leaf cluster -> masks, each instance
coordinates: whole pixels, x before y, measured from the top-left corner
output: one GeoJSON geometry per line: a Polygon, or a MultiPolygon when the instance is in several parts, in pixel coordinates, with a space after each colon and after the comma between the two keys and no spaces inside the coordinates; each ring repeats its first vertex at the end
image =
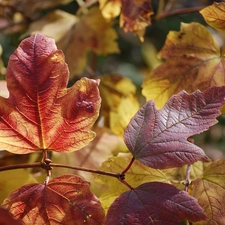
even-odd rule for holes
{"type": "MultiPolygon", "coordinates": [[[[9,59],[6,72],[5,81],[1,83],[4,97],[0,95],[0,136],[1,160],[0,175],[1,201],[0,216],[2,224],[72,224],[108,225],[117,224],[159,225],[190,224],[223,224],[225,219],[224,190],[224,158],[212,161],[202,148],[195,144],[194,136],[208,130],[217,123],[217,119],[225,102],[224,61],[224,44],[219,45],[210,31],[198,22],[182,23],[179,31],[170,31],[154,65],[143,80],[141,90],[145,100],[137,94],[137,89],[130,79],[119,74],[105,74],[97,77],[94,63],[98,55],[106,55],[120,52],[117,41],[118,35],[113,24],[118,20],[123,32],[132,32],[144,43],[145,28],[153,22],[165,18],[171,3],[160,1],[156,13],[151,1],[121,0],[77,1],[77,10],[74,14],[61,10],[57,6],[71,4],[71,0],[28,2],[11,0],[0,2],[0,6],[7,15],[1,14],[5,25],[0,28],[6,32],[22,32],[24,38],[9,59]]],[[[225,32],[223,15],[225,4],[216,2],[200,11],[207,24],[220,32],[225,32]]],[[[5,71],[2,61],[0,61],[0,71],[5,71]]]]}

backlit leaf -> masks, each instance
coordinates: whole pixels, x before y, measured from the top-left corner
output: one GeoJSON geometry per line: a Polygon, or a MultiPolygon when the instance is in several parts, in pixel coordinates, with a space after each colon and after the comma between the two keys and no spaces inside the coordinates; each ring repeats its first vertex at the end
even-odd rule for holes
{"type": "Polygon", "coordinates": [[[99,6],[103,16],[108,19],[114,18],[118,16],[120,14],[121,10],[121,0],[99,0],[99,6]]]}
{"type": "Polygon", "coordinates": [[[197,198],[199,203],[202,207],[203,208],[205,213],[209,219],[207,222],[196,223],[196,225],[222,224],[224,223],[225,219],[225,159],[220,159],[213,162],[206,167],[203,174],[202,178],[200,178],[194,182],[193,188],[191,194],[193,197],[197,198]]]}
{"type": "Polygon", "coordinates": [[[51,180],[48,185],[40,184],[32,184],[21,187],[10,194],[4,202],[2,206],[10,211],[13,215],[15,219],[21,219],[24,224],[41,225],[50,224],[48,225],[59,224],[73,225],[76,224],[99,225],[104,224],[104,211],[101,206],[99,200],[90,192],[89,187],[91,185],[80,177],[73,175],[64,175],[51,180]]]}
{"type": "Polygon", "coordinates": [[[106,219],[106,225],[118,224],[123,225],[137,224],[140,225],[160,225],[164,224],[167,225],[182,224],[182,220],[188,220],[194,222],[204,220],[206,219],[203,209],[199,206],[196,199],[190,196],[189,196],[187,192],[178,190],[173,186],[169,184],[158,182],[152,182],[143,184],[135,189],[127,191],[119,196],[114,202],[109,209],[106,219]]]}
{"type": "Polygon", "coordinates": [[[172,95],[184,90],[190,93],[198,89],[202,91],[211,86],[221,86],[225,84],[224,71],[225,64],[224,53],[220,52],[220,48],[209,31],[204,26],[197,23],[192,23],[188,24],[182,23],[180,31],[171,31],[168,35],[164,46],[160,52],[159,57],[166,60],[165,62],[153,70],[146,78],[143,84],[143,94],[147,100],[155,100],[157,108],[161,108],[172,95]]]}
{"type": "Polygon", "coordinates": [[[208,6],[200,11],[200,12],[204,18],[207,23],[214,28],[224,33],[225,33],[225,2],[219,2],[221,3],[215,2],[210,6],[208,6]]]}
{"type": "Polygon", "coordinates": [[[153,101],[147,102],[137,113],[132,119],[125,131],[124,137],[126,145],[134,157],[146,165],[155,168],[163,169],[164,168],[179,167],[185,164],[191,164],[200,160],[204,161],[208,159],[203,150],[198,147],[187,140],[188,137],[195,135],[207,130],[211,126],[217,123],[216,117],[220,115],[220,109],[224,103],[225,91],[225,86],[209,88],[204,92],[197,91],[189,95],[184,91],[172,96],[166,104],[161,110],[157,110],[153,101]]]}
{"type": "Polygon", "coordinates": [[[122,6],[122,10],[120,18],[120,26],[123,27],[124,31],[128,32],[129,31],[133,32],[138,35],[141,41],[143,41],[144,40],[143,35],[144,37],[146,27],[150,25],[151,21],[150,16],[154,13],[152,9],[151,1],[149,0],[121,0],[122,6]]]}
{"type": "Polygon", "coordinates": [[[57,49],[53,39],[47,38],[40,34],[36,34],[24,40],[10,58],[8,65],[6,79],[10,95],[8,99],[0,97],[0,147],[14,153],[22,154],[45,149],[53,150],[60,152],[77,150],[86,145],[95,137],[95,133],[89,130],[97,118],[100,105],[100,98],[98,88],[98,81],[83,78],[77,82],[70,88],[66,88],[69,72],[65,62],[63,53],[57,49]]]}

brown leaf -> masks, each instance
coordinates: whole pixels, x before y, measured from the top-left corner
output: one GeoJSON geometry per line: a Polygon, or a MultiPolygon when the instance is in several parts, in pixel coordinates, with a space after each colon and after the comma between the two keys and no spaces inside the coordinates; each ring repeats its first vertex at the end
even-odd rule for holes
{"type": "Polygon", "coordinates": [[[121,0],[122,4],[122,10],[120,20],[120,26],[123,27],[124,31],[126,32],[130,31],[133,32],[138,35],[141,41],[145,40],[144,39],[143,37],[145,32],[145,28],[151,24],[150,16],[154,13],[152,9],[151,1],[149,0],[121,0]]]}

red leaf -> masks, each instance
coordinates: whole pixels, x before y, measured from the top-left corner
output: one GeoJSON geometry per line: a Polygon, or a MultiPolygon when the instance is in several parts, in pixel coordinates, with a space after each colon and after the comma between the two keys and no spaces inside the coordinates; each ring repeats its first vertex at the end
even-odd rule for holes
{"type": "Polygon", "coordinates": [[[40,34],[35,34],[29,38],[25,39],[10,58],[7,70],[7,75],[6,79],[10,95],[8,99],[0,97],[0,147],[12,152],[21,154],[36,151],[42,149],[47,149],[60,152],[67,151],[73,151],[81,148],[91,141],[95,137],[95,133],[89,130],[97,118],[100,106],[100,99],[98,87],[98,81],[83,78],[77,82],[70,88],[66,88],[69,73],[67,65],[64,60],[64,56],[62,52],[57,49],[53,39],[47,38],[40,34]]]}
{"type": "Polygon", "coordinates": [[[0,225],[22,225],[22,223],[20,221],[13,219],[12,215],[8,212],[8,210],[1,208],[0,209],[0,225]]]}
{"type": "Polygon", "coordinates": [[[76,224],[99,225],[104,224],[104,211],[101,206],[99,201],[89,190],[90,185],[89,182],[83,180],[81,177],[73,175],[63,175],[50,181],[46,187],[44,184],[31,184],[23,186],[11,193],[8,198],[4,201],[2,206],[10,211],[13,215],[15,219],[21,219],[24,224],[40,225],[50,224],[48,225],[59,224],[73,225],[76,224]]]}
{"type": "Polygon", "coordinates": [[[109,209],[106,219],[106,225],[118,224],[123,225],[129,225],[133,224],[144,225],[175,225],[182,224],[181,221],[183,220],[187,220],[195,222],[207,219],[202,208],[198,204],[196,199],[188,195],[188,193],[177,189],[173,186],[169,184],[158,182],[149,182],[141,185],[135,189],[126,192],[120,195],[114,202],[109,209]]]}
{"type": "Polygon", "coordinates": [[[208,159],[203,150],[188,141],[187,138],[206,130],[211,126],[217,123],[216,117],[220,115],[220,109],[224,103],[225,91],[225,86],[208,88],[205,92],[196,91],[190,95],[183,91],[176,95],[172,96],[166,104],[161,110],[157,110],[153,101],[147,102],[137,113],[132,119],[125,131],[124,137],[126,145],[133,155],[133,156],[144,164],[151,167],[160,169],[174,167],[179,167],[185,164],[191,164],[199,160],[208,160],[208,159]]]}

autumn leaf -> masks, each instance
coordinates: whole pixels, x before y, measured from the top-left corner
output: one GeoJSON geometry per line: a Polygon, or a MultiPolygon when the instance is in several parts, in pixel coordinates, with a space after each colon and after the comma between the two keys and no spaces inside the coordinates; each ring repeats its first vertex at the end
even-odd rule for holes
{"type": "Polygon", "coordinates": [[[99,7],[104,18],[109,19],[115,18],[115,17],[119,16],[119,15],[121,11],[121,0],[99,0],[99,7]]]}
{"type": "Polygon", "coordinates": [[[69,33],[66,33],[63,39],[57,43],[58,48],[63,50],[71,73],[71,77],[82,73],[87,63],[87,52],[92,51],[98,55],[105,55],[120,52],[117,42],[115,41],[117,38],[117,34],[112,27],[112,23],[103,17],[98,7],[93,7],[86,13],[77,18],[77,22],[74,26],[69,33]]]}
{"type": "Polygon", "coordinates": [[[105,75],[101,78],[101,82],[99,87],[102,98],[101,111],[101,115],[104,116],[104,125],[108,127],[116,134],[123,137],[124,129],[128,124],[130,120],[139,109],[139,104],[137,99],[135,96],[136,90],[135,86],[130,79],[116,74],[111,74],[109,75],[105,75]]]}
{"type": "Polygon", "coordinates": [[[161,108],[172,95],[184,90],[190,93],[198,89],[203,91],[209,87],[216,86],[221,86],[225,84],[224,73],[224,69],[225,61],[223,56],[225,52],[221,52],[218,45],[209,31],[204,26],[197,23],[192,23],[188,24],[182,23],[180,31],[171,31],[168,35],[165,44],[159,54],[159,58],[167,60],[165,62],[156,68],[147,76],[142,85],[143,89],[142,92],[147,100],[153,100],[156,102],[157,108],[161,108]]]}
{"type": "Polygon", "coordinates": [[[10,211],[13,215],[15,219],[21,219],[24,224],[40,225],[49,224],[51,225],[56,224],[63,224],[72,225],[76,224],[99,225],[104,223],[104,211],[101,206],[98,199],[91,193],[89,189],[90,184],[79,176],[71,175],[64,175],[51,180],[47,185],[43,184],[32,184],[23,186],[11,193],[5,201],[2,206],[10,211]]]}
{"type": "Polygon", "coordinates": [[[225,24],[224,26],[225,18],[225,2],[215,2],[211,5],[206,7],[200,11],[200,12],[204,18],[207,23],[208,24],[214,28],[220,31],[221,32],[225,33],[225,24]]]}
{"type": "Polygon", "coordinates": [[[225,196],[225,159],[220,159],[211,163],[206,167],[202,176],[202,178],[200,178],[194,182],[192,189],[191,195],[196,198],[203,209],[209,220],[206,222],[197,223],[198,225],[219,224],[223,224],[225,220],[225,200],[224,202],[225,196]]]}
{"type": "Polygon", "coordinates": [[[130,31],[135,33],[136,34],[137,34],[141,41],[144,41],[143,35],[144,37],[146,27],[150,25],[151,21],[150,16],[154,14],[150,0],[121,0],[122,6],[122,10],[120,18],[120,26],[123,27],[124,31],[126,32],[130,31]]]}
{"type": "Polygon", "coordinates": [[[1,219],[0,224],[3,225],[10,225],[8,224],[13,225],[22,225],[22,222],[21,222],[17,220],[13,219],[12,215],[5,209],[4,208],[0,208],[0,217],[1,219]]]}
{"type": "Polygon", "coordinates": [[[189,137],[207,130],[211,126],[217,123],[216,117],[220,115],[220,109],[224,103],[225,91],[225,86],[209,88],[204,92],[197,91],[191,94],[187,94],[184,90],[177,95],[173,95],[161,110],[157,110],[153,101],[148,101],[137,113],[132,119],[125,131],[124,138],[126,144],[129,150],[133,155],[137,159],[146,165],[155,168],[162,169],[174,167],[179,167],[185,164],[191,164],[200,160],[204,161],[208,159],[203,150],[190,142],[186,139],[189,137]]]}
{"type": "Polygon", "coordinates": [[[9,97],[9,93],[7,88],[7,84],[5,80],[0,80],[0,96],[2,96],[6,98],[9,97]]]}
{"type": "Polygon", "coordinates": [[[63,53],[57,49],[53,39],[47,38],[40,34],[36,34],[24,40],[10,58],[8,65],[6,79],[10,95],[8,99],[0,97],[0,147],[14,153],[23,154],[40,150],[51,150],[61,152],[78,150],[89,143],[95,137],[95,133],[90,130],[98,115],[100,104],[100,98],[98,88],[98,81],[83,78],[77,82],[70,88],[66,88],[69,72],[65,62],[63,53]]]}
{"type": "Polygon", "coordinates": [[[199,206],[196,199],[190,196],[189,196],[187,192],[178,190],[173,186],[169,184],[158,182],[151,182],[143,184],[136,188],[128,191],[120,195],[114,202],[109,209],[106,219],[106,225],[116,224],[127,225],[133,224],[146,225],[160,225],[165,224],[167,225],[182,224],[182,220],[188,220],[194,222],[200,221],[206,219],[203,209],[199,206]]]}

